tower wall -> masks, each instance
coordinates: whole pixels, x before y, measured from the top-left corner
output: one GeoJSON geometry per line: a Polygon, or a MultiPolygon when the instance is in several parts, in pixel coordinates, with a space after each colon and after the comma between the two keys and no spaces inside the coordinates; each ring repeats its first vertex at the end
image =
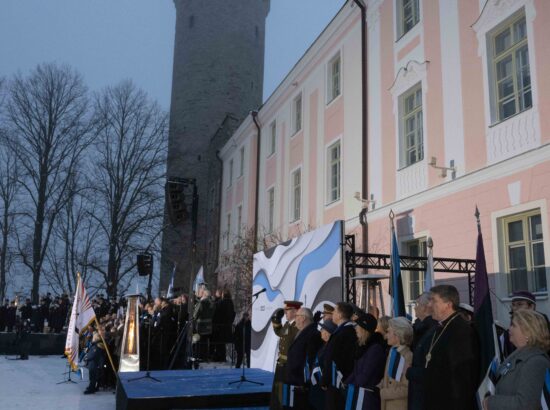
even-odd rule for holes
{"type": "Polygon", "coordinates": [[[174,263],[177,265],[175,287],[188,288],[190,274],[194,277],[201,264],[205,267],[206,282],[215,282],[215,271],[218,255],[220,185],[222,170],[216,154],[249,111],[257,109],[262,102],[265,34],[265,21],[270,5],[269,0],[175,0],[176,12],[176,25],[167,168],[167,177],[196,178],[199,196],[196,263],[192,267],[191,258],[191,223],[186,223],[176,229],[170,226],[168,217],[165,217],[165,229],[162,241],[161,271],[159,288],[161,292],[167,288],[174,263]]]}

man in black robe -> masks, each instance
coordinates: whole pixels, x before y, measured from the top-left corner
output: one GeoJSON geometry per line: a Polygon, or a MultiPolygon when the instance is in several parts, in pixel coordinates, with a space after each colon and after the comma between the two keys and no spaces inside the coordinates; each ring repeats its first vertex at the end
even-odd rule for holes
{"type": "Polygon", "coordinates": [[[425,365],[425,358],[428,352],[432,337],[438,323],[432,318],[431,297],[430,292],[424,292],[416,299],[415,310],[416,320],[413,325],[413,343],[412,347],[413,355],[412,365],[407,369],[406,376],[408,382],[408,410],[424,410],[424,380],[426,368],[425,365]]]}
{"type": "Polygon", "coordinates": [[[450,285],[438,285],[431,289],[433,317],[438,323],[429,343],[428,352],[425,357],[425,365],[426,369],[424,382],[425,402],[424,410],[477,410],[476,393],[479,383],[479,345],[478,338],[474,329],[457,311],[459,306],[459,295],[457,289],[450,285]]]}

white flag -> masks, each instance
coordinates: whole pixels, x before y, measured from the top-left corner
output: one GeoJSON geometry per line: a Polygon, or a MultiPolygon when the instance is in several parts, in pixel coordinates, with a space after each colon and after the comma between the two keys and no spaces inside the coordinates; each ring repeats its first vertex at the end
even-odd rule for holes
{"type": "Polygon", "coordinates": [[[65,354],[68,359],[72,369],[76,371],[78,366],[79,348],[79,339],[80,333],[86,329],[96,317],[89,298],[79,275],[71,312],[70,322],[68,328],[65,349],[65,354]]]}
{"type": "Polygon", "coordinates": [[[201,266],[195,278],[193,286],[193,291],[196,293],[198,291],[199,285],[203,284],[205,283],[204,276],[203,266],[201,266]]]}
{"type": "Polygon", "coordinates": [[[428,246],[428,254],[427,265],[425,274],[424,289],[425,292],[429,292],[431,288],[435,286],[434,272],[434,268],[433,253],[432,246],[428,246]]]}

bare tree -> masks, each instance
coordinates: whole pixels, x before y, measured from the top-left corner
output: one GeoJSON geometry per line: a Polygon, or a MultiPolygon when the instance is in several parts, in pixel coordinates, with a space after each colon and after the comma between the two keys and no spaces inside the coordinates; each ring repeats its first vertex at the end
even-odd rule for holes
{"type": "MultiPolygon", "coordinates": [[[[230,240],[231,246],[226,252],[221,255],[221,271],[218,279],[221,283],[217,286],[227,285],[232,291],[237,312],[244,308],[252,293],[253,265],[253,260],[255,248],[254,243],[254,237],[255,233],[253,227],[250,228],[244,227],[241,232],[230,240]]],[[[260,244],[260,249],[268,249],[283,242],[280,232],[274,231],[267,233],[264,227],[260,227],[259,231],[258,240],[260,244]]]]}
{"type": "Polygon", "coordinates": [[[69,190],[69,199],[56,221],[53,233],[53,242],[45,257],[49,269],[44,270],[44,276],[50,286],[59,293],[67,293],[72,294],[76,285],[77,271],[81,273],[81,278],[88,284],[94,284],[94,278],[89,273],[88,263],[93,254],[94,244],[98,236],[99,227],[92,217],[90,212],[95,204],[85,195],[86,191],[80,187],[79,174],[75,173],[71,177],[72,181],[69,190]]]}
{"type": "Polygon", "coordinates": [[[18,167],[14,157],[7,154],[5,147],[0,145],[0,208],[2,211],[0,225],[0,301],[4,298],[6,291],[8,272],[15,258],[15,254],[14,250],[10,248],[9,244],[13,237],[15,226],[15,211],[14,206],[19,187],[17,182],[18,174],[18,167]]]}
{"type": "MultiPolygon", "coordinates": [[[[18,164],[14,157],[8,154],[5,143],[6,143],[5,134],[6,130],[0,128],[0,207],[1,211],[0,220],[0,304],[4,299],[6,293],[8,273],[15,257],[13,250],[10,250],[9,243],[15,227],[14,220],[15,220],[14,205],[19,187],[17,182],[18,176],[18,164]]],[[[0,111],[2,108],[4,99],[4,80],[0,78],[0,111]]]]}
{"type": "Polygon", "coordinates": [[[80,164],[81,155],[89,143],[90,124],[88,110],[87,90],[80,75],[69,67],[52,64],[37,65],[27,78],[20,74],[16,75],[9,85],[6,113],[9,148],[20,164],[20,183],[25,197],[21,205],[24,215],[22,227],[25,232],[18,236],[18,246],[22,263],[32,271],[32,295],[33,303],[38,303],[40,279],[47,250],[56,218],[70,198],[68,190],[72,175],[80,164]]]}
{"type": "Polygon", "coordinates": [[[88,265],[102,275],[109,296],[116,297],[118,288],[122,289],[127,281],[135,275],[135,257],[137,252],[150,249],[158,238],[162,221],[164,201],[164,179],[167,133],[167,117],[157,104],[150,101],[144,92],[136,88],[132,82],[125,81],[115,86],[107,88],[96,96],[94,107],[96,125],[94,147],[96,160],[89,175],[89,183],[94,200],[93,216],[99,228],[100,239],[96,240],[95,258],[89,261],[88,265]]]}

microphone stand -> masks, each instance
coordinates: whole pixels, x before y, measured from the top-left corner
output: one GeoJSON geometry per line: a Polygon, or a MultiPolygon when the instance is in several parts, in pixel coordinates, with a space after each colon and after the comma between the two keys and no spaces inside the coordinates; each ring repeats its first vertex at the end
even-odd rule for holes
{"type": "MultiPolygon", "coordinates": [[[[245,371],[245,365],[246,343],[246,325],[244,321],[244,316],[243,314],[242,339],[242,349],[243,359],[241,363],[242,371],[241,375],[239,380],[232,381],[227,384],[231,385],[237,383],[239,388],[243,383],[250,383],[258,385],[264,385],[264,383],[259,382],[250,380],[246,378],[245,371]]],[[[260,293],[264,293],[262,291],[254,296],[254,298],[246,307],[242,312],[247,312],[257,300],[260,293]]],[[[248,355],[248,361],[250,361],[250,357],[248,355]]]]}
{"type": "Polygon", "coordinates": [[[157,382],[161,382],[161,380],[154,377],[150,375],[150,369],[149,371],[150,361],[150,357],[151,335],[151,331],[152,321],[153,317],[149,318],[147,322],[148,332],[147,356],[147,366],[146,375],[135,378],[129,379],[126,381],[130,382],[143,379],[150,379],[157,382]]]}

